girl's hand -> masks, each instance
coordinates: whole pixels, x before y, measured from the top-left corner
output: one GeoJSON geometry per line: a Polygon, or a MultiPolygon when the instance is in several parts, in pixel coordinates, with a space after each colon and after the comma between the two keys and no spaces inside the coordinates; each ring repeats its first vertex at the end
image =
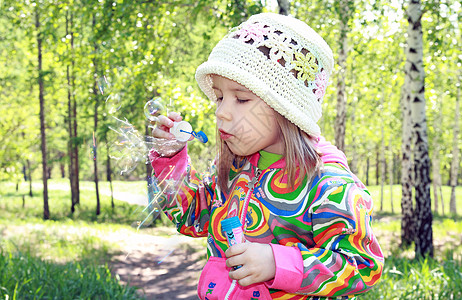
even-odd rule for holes
{"type": "Polygon", "coordinates": [[[175,136],[169,132],[170,128],[172,128],[174,123],[174,122],[178,122],[182,121],[182,118],[180,114],[176,112],[170,112],[167,116],[161,115],[158,117],[158,121],[156,122],[156,126],[153,130],[151,135],[155,138],[166,139],[175,139],[175,136]]]}
{"type": "Polygon", "coordinates": [[[243,266],[228,273],[230,278],[238,281],[241,286],[248,286],[255,283],[265,282],[274,278],[276,270],[274,256],[271,246],[268,244],[245,242],[246,243],[235,244],[226,250],[225,254],[228,259],[226,261],[226,265],[231,268],[239,265],[243,266]]]}
{"type": "MultiPolygon", "coordinates": [[[[156,127],[152,131],[152,135],[154,138],[152,141],[152,146],[155,151],[161,156],[166,157],[172,157],[185,147],[186,142],[181,142],[177,140],[174,135],[169,132],[170,128],[172,128],[175,122],[179,122],[183,120],[180,114],[176,112],[170,112],[167,116],[159,115],[156,127]]],[[[192,134],[190,140],[194,139],[192,134]]]]}

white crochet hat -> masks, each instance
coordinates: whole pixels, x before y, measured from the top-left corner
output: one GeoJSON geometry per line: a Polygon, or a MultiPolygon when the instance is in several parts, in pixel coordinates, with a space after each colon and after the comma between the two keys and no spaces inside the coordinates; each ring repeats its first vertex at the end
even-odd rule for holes
{"type": "Polygon", "coordinates": [[[216,74],[232,80],[246,87],[263,100],[271,107],[307,133],[316,136],[320,136],[320,129],[317,123],[322,114],[322,101],[334,63],[332,51],[324,39],[305,23],[292,17],[271,13],[263,13],[252,16],[238,27],[232,29],[213,49],[207,61],[198,67],[196,73],[196,79],[201,89],[211,100],[216,101],[216,97],[212,87],[211,74],[216,74]]]}

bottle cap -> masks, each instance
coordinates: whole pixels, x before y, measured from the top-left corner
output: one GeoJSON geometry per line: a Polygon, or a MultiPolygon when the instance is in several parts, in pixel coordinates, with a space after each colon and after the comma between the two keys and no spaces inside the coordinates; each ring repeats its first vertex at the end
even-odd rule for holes
{"type": "Polygon", "coordinates": [[[242,225],[240,221],[238,216],[234,216],[234,217],[223,219],[221,222],[222,229],[226,232],[232,230],[232,229],[241,227],[242,225]]]}
{"type": "Polygon", "coordinates": [[[189,122],[183,121],[179,121],[181,122],[174,122],[174,126],[170,129],[170,133],[171,133],[175,136],[177,140],[181,142],[185,142],[188,141],[191,136],[192,127],[189,122]]]}
{"type": "Polygon", "coordinates": [[[203,143],[207,143],[208,142],[208,138],[204,132],[200,131],[198,132],[197,132],[195,137],[200,141],[203,143]]]}

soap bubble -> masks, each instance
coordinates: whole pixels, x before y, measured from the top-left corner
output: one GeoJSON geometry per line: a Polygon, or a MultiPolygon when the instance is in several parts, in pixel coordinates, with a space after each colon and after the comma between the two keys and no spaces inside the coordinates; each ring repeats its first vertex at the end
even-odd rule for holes
{"type": "Polygon", "coordinates": [[[111,86],[107,78],[103,74],[103,76],[98,78],[97,81],[98,88],[101,94],[104,95],[105,93],[107,94],[111,86]]]}
{"type": "Polygon", "coordinates": [[[147,157],[148,151],[147,145],[142,136],[135,128],[135,127],[126,120],[120,120],[113,116],[114,123],[109,126],[110,129],[117,133],[118,140],[112,144],[109,150],[109,156],[113,159],[115,159],[121,175],[129,173],[135,169],[139,163],[147,163],[148,161],[147,157]]]}
{"type": "Polygon", "coordinates": [[[106,99],[106,108],[109,114],[113,114],[118,111],[121,107],[121,98],[120,94],[116,93],[114,94],[110,94],[106,99]]]}
{"type": "Polygon", "coordinates": [[[158,120],[158,116],[164,112],[164,106],[161,101],[163,100],[159,97],[150,100],[146,103],[144,107],[144,111],[146,118],[150,121],[156,122],[158,120]]]}
{"type": "Polygon", "coordinates": [[[153,221],[160,217],[160,215],[165,208],[183,210],[178,199],[178,195],[181,189],[181,184],[184,179],[184,175],[179,176],[176,180],[168,177],[174,175],[175,166],[170,166],[164,170],[158,178],[154,173],[148,176],[148,186],[147,190],[148,204],[141,212],[139,215],[143,220],[137,222],[138,228],[149,226],[153,221]],[[159,177],[163,179],[159,181],[159,177]]]}
{"type": "Polygon", "coordinates": [[[132,155],[132,153],[125,153],[127,154],[123,156],[117,160],[116,164],[120,171],[120,175],[124,175],[124,173],[127,174],[133,171],[137,166],[140,161],[138,157],[136,155],[132,155]]]}

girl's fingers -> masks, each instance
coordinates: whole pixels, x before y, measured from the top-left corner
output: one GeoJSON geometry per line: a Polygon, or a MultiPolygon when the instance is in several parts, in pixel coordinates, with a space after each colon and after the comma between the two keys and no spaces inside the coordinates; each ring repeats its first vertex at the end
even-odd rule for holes
{"type": "Polygon", "coordinates": [[[160,127],[164,126],[168,128],[169,128],[173,127],[173,123],[174,121],[170,118],[167,117],[163,115],[160,115],[158,118],[157,126],[160,127]],[[159,126],[160,125],[162,126],[159,126]]]}
{"type": "Polygon", "coordinates": [[[167,127],[163,126],[156,126],[152,131],[152,135],[154,138],[169,139],[174,139],[174,135],[169,132],[167,127]]]}
{"type": "Polygon", "coordinates": [[[182,116],[177,112],[169,112],[168,114],[168,118],[169,118],[174,121],[177,122],[183,121],[182,120],[182,116]]]}
{"type": "Polygon", "coordinates": [[[152,131],[152,136],[156,138],[172,139],[174,137],[169,131],[172,126],[173,128],[173,121],[165,116],[162,115],[158,117],[157,125],[152,131]]]}

